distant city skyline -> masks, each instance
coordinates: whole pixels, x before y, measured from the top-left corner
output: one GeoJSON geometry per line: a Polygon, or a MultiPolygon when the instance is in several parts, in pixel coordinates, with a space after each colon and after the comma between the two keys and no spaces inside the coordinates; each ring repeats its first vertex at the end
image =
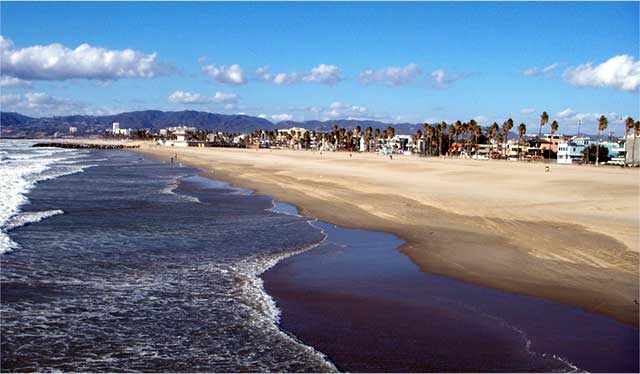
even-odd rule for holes
{"type": "Polygon", "coordinates": [[[294,120],[370,119],[393,123],[448,122],[474,119],[482,126],[512,118],[516,125],[524,121],[533,131],[543,110],[560,123],[560,132],[574,133],[582,119],[582,132],[594,133],[599,115],[609,116],[609,131],[624,133],[624,117],[640,117],[639,3],[328,3],[30,3],[0,2],[0,51],[2,58],[0,85],[2,111],[13,111],[32,116],[83,114],[111,114],[135,110],[193,110],[259,116],[271,121],[294,120]]]}

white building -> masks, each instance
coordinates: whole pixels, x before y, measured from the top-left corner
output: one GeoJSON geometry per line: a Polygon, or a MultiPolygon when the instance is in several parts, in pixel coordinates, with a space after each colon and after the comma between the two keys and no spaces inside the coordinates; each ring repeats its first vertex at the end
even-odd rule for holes
{"type": "Polygon", "coordinates": [[[70,126],[68,130],[69,133],[72,134],[76,133],[77,131],[77,127],[71,126],[70,126]]]}
{"type": "Polygon", "coordinates": [[[413,135],[403,135],[397,134],[393,138],[389,139],[388,143],[392,148],[394,150],[398,153],[407,154],[412,154],[416,146],[413,141],[413,135]]]}
{"type": "Polygon", "coordinates": [[[625,164],[630,165],[636,166],[640,165],[640,138],[633,135],[628,135],[625,140],[624,150],[625,152],[625,164]]]}
{"type": "Polygon", "coordinates": [[[557,163],[569,164],[583,160],[583,152],[585,148],[593,144],[596,144],[596,142],[587,138],[577,137],[572,140],[558,143],[557,163]]]}
{"type": "Polygon", "coordinates": [[[174,133],[179,131],[190,132],[195,132],[197,129],[194,127],[189,127],[184,125],[180,125],[178,126],[174,126],[166,128],[164,128],[159,131],[160,135],[165,135],[169,132],[170,132],[174,133]]]}
{"type": "Polygon", "coordinates": [[[113,122],[112,124],[112,128],[111,133],[114,135],[121,135],[128,136],[130,135],[132,131],[130,128],[124,129],[120,128],[120,123],[118,122],[113,122]]]}

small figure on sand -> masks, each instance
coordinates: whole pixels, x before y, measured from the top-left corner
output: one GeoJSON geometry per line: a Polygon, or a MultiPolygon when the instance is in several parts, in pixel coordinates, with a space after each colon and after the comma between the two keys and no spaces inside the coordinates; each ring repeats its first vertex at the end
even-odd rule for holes
{"type": "Polygon", "coordinates": [[[170,163],[173,164],[174,162],[174,157],[171,157],[170,159],[170,163]]]}
{"type": "Polygon", "coordinates": [[[392,155],[390,153],[389,157],[391,161],[392,159],[392,155]]]}

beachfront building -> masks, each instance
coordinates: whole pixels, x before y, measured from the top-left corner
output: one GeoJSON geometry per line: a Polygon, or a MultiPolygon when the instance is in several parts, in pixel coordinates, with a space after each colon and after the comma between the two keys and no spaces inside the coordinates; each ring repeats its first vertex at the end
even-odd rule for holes
{"type": "Polygon", "coordinates": [[[565,142],[569,141],[572,137],[559,134],[544,134],[544,137],[542,138],[541,147],[543,151],[549,150],[553,153],[557,153],[559,144],[565,142]]]}
{"type": "Polygon", "coordinates": [[[625,140],[624,147],[625,164],[633,166],[640,166],[640,137],[632,135],[628,135],[625,140]]]}
{"type": "Polygon", "coordinates": [[[562,142],[558,144],[557,163],[565,164],[569,164],[583,161],[583,153],[584,149],[593,144],[596,144],[596,142],[588,138],[582,137],[575,137],[569,141],[562,142]]]}
{"type": "Polygon", "coordinates": [[[125,129],[120,127],[120,123],[118,122],[114,122],[113,121],[111,131],[107,130],[108,134],[109,133],[109,131],[112,136],[119,136],[117,135],[124,136],[128,136],[130,135],[132,131],[129,127],[125,129]]]}
{"type": "Polygon", "coordinates": [[[624,146],[619,143],[619,142],[615,141],[607,140],[609,141],[604,141],[600,142],[600,145],[603,146],[607,148],[609,153],[609,157],[613,158],[618,157],[623,151],[624,153],[624,146]]]}
{"type": "Polygon", "coordinates": [[[278,129],[275,141],[277,147],[282,148],[299,149],[307,147],[310,140],[309,134],[307,129],[298,127],[293,127],[286,129],[278,129]]]}
{"type": "Polygon", "coordinates": [[[198,130],[194,127],[190,127],[183,125],[178,125],[180,126],[176,126],[160,129],[158,133],[162,136],[166,136],[175,132],[180,131],[189,133],[193,133],[197,131],[198,130]]]}
{"type": "Polygon", "coordinates": [[[409,154],[415,153],[414,150],[415,148],[417,152],[417,148],[412,135],[401,135],[399,134],[387,140],[386,145],[388,145],[394,153],[411,155],[409,154]]]}

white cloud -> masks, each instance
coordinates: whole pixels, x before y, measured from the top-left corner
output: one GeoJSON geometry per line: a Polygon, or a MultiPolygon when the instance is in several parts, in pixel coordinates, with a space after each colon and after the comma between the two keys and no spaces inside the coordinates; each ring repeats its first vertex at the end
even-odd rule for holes
{"type": "Polygon", "coordinates": [[[481,123],[483,123],[487,121],[488,119],[488,117],[483,115],[478,115],[473,118],[476,122],[481,123]]]}
{"type": "Polygon", "coordinates": [[[212,98],[212,101],[218,103],[234,103],[238,101],[239,99],[239,95],[232,93],[225,93],[217,91],[215,94],[212,98]]]}
{"type": "Polygon", "coordinates": [[[570,108],[567,108],[555,114],[555,118],[556,117],[560,119],[565,119],[570,117],[574,115],[576,112],[570,108]]]}
{"type": "Polygon", "coordinates": [[[0,103],[3,111],[17,111],[33,115],[44,116],[68,114],[85,114],[89,113],[89,107],[82,103],[72,100],[52,96],[46,93],[34,92],[29,92],[24,94],[12,94],[0,96],[0,103]]]}
{"type": "MultiPolygon", "coordinates": [[[[195,104],[197,105],[213,103],[232,105],[238,102],[240,97],[236,94],[230,93],[216,92],[215,95],[210,96],[197,93],[193,93],[182,91],[176,91],[168,97],[169,102],[180,104],[195,104]]],[[[226,109],[232,109],[236,107],[234,106],[226,109]]]]}
{"type": "Polygon", "coordinates": [[[544,76],[550,77],[553,75],[553,71],[561,65],[558,63],[554,63],[541,68],[533,67],[532,67],[521,72],[523,73],[520,73],[524,76],[531,76],[529,77],[535,76],[546,75],[544,76]]]}
{"type": "Polygon", "coordinates": [[[470,74],[451,74],[447,73],[445,69],[437,69],[431,73],[431,76],[434,81],[436,87],[443,88],[455,82],[466,78],[470,76],[470,74]]]}
{"type": "Polygon", "coordinates": [[[29,81],[27,81],[13,77],[7,76],[0,76],[0,88],[31,88],[33,84],[29,81]]]}
{"type": "Polygon", "coordinates": [[[106,80],[100,80],[95,82],[95,86],[100,87],[111,87],[113,82],[114,81],[106,80]]]}
{"type": "Polygon", "coordinates": [[[542,69],[542,73],[549,73],[556,69],[559,65],[558,63],[554,63],[552,64],[547,66],[542,69]]]}
{"type": "Polygon", "coordinates": [[[325,107],[321,106],[293,107],[289,108],[290,111],[305,112],[311,114],[312,119],[327,120],[337,119],[368,120],[392,120],[392,116],[385,114],[379,114],[371,112],[368,108],[362,106],[346,104],[339,102],[334,102],[325,107]]]}
{"type": "Polygon", "coordinates": [[[373,69],[367,69],[359,75],[359,81],[363,84],[368,84],[374,82],[382,82],[388,86],[399,86],[411,83],[423,73],[421,69],[417,64],[411,63],[403,67],[387,67],[375,70],[373,69]]]}
{"type": "Polygon", "coordinates": [[[572,85],[580,87],[608,87],[628,91],[637,90],[640,86],[640,61],[636,61],[633,56],[625,55],[617,55],[594,67],[592,63],[588,63],[569,68],[564,72],[563,77],[566,81],[572,85]]]}
{"type": "Polygon", "coordinates": [[[242,69],[239,64],[234,64],[229,66],[209,64],[203,67],[202,70],[204,72],[212,78],[217,82],[221,84],[228,85],[240,85],[245,84],[247,80],[242,69]]]}
{"type": "Polygon", "coordinates": [[[522,108],[520,111],[521,114],[530,114],[535,112],[535,109],[533,108],[522,108]]]}
{"type": "Polygon", "coordinates": [[[118,50],[111,50],[86,44],[82,44],[73,50],[57,43],[46,45],[38,45],[16,49],[12,41],[0,36],[1,71],[3,75],[28,80],[56,80],[79,79],[114,80],[126,78],[151,78],[170,72],[169,67],[156,62],[157,53],[147,54],[130,49],[118,50]]]}
{"type": "Polygon", "coordinates": [[[284,121],[288,121],[293,119],[293,116],[290,114],[275,114],[270,116],[271,119],[276,122],[284,121]]]}
{"type": "Polygon", "coordinates": [[[597,125],[601,115],[605,115],[608,119],[609,125],[608,131],[621,132],[624,128],[624,118],[628,117],[628,115],[622,115],[616,112],[599,113],[577,112],[570,108],[566,108],[552,116],[551,121],[556,118],[559,123],[561,132],[568,133],[572,133],[577,131],[579,121],[581,121],[582,130],[580,132],[593,134],[597,132],[597,125]]]}
{"type": "Polygon", "coordinates": [[[321,64],[307,71],[287,73],[271,73],[268,66],[259,67],[256,71],[256,75],[258,79],[280,85],[287,85],[301,83],[315,83],[326,84],[332,86],[344,79],[341,76],[341,69],[334,65],[321,64]]]}
{"type": "MultiPolygon", "coordinates": [[[[5,106],[11,106],[15,105],[21,101],[22,95],[18,94],[8,94],[4,95],[0,95],[0,105],[5,106]]],[[[1,109],[5,110],[7,109],[3,108],[1,109]]]]}
{"type": "Polygon", "coordinates": [[[211,101],[209,99],[200,94],[181,91],[176,91],[168,97],[169,102],[184,104],[205,104],[211,101]]]}

